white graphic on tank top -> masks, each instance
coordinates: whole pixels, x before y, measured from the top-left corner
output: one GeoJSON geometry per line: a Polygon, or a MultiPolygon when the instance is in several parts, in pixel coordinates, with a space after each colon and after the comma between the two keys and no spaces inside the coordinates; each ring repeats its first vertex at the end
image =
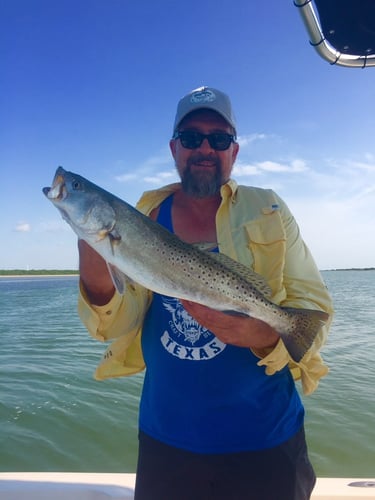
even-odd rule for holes
{"type": "Polygon", "coordinates": [[[212,332],[200,325],[183,307],[178,299],[161,296],[162,302],[165,309],[170,313],[171,317],[169,321],[169,329],[165,330],[161,338],[161,342],[165,349],[172,355],[184,360],[197,361],[209,360],[215,357],[219,354],[226,348],[226,344],[222,342],[214,336],[212,332]]]}

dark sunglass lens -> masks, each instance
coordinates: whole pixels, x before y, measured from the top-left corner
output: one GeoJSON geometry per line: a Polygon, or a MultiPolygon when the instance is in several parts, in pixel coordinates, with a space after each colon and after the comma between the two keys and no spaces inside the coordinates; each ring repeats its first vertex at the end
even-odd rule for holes
{"type": "Polygon", "coordinates": [[[203,140],[202,134],[192,131],[183,131],[179,133],[179,135],[182,146],[189,149],[193,149],[198,148],[201,144],[203,140]]]}
{"type": "Polygon", "coordinates": [[[183,147],[189,149],[195,149],[201,146],[204,139],[207,138],[211,147],[216,150],[221,151],[228,149],[230,145],[233,140],[233,136],[227,133],[214,133],[206,135],[199,132],[193,131],[182,131],[177,134],[179,138],[183,147]]]}
{"type": "Polygon", "coordinates": [[[232,141],[232,137],[230,134],[222,133],[214,133],[209,136],[209,140],[210,144],[214,149],[222,151],[228,149],[232,141]]]}

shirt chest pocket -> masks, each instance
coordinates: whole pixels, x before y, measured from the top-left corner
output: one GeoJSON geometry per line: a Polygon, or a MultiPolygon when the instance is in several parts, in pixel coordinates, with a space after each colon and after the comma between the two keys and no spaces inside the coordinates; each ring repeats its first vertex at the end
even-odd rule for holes
{"type": "Polygon", "coordinates": [[[248,246],[253,258],[253,270],[266,278],[273,292],[276,293],[282,286],[283,268],[284,268],[286,244],[286,236],[279,211],[276,210],[262,215],[259,219],[248,221],[245,225],[245,230],[248,242],[248,246]]]}

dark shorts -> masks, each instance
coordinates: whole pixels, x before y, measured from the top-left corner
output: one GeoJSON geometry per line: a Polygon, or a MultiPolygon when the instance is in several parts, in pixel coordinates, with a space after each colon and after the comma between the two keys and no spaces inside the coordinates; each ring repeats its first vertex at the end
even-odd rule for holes
{"type": "Polygon", "coordinates": [[[139,438],[139,452],[135,496],[135,500],[309,500],[316,478],[308,456],[303,427],[298,433],[286,442],[275,448],[257,451],[220,454],[199,454],[175,448],[155,440],[141,432],[139,438]]]}

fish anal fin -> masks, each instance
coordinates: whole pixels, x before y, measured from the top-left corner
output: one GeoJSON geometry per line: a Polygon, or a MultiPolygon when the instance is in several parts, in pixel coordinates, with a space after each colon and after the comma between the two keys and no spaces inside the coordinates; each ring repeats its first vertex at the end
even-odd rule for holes
{"type": "Polygon", "coordinates": [[[249,315],[238,311],[232,310],[223,310],[222,312],[231,316],[241,317],[245,317],[249,318],[250,317],[249,315]]]}

